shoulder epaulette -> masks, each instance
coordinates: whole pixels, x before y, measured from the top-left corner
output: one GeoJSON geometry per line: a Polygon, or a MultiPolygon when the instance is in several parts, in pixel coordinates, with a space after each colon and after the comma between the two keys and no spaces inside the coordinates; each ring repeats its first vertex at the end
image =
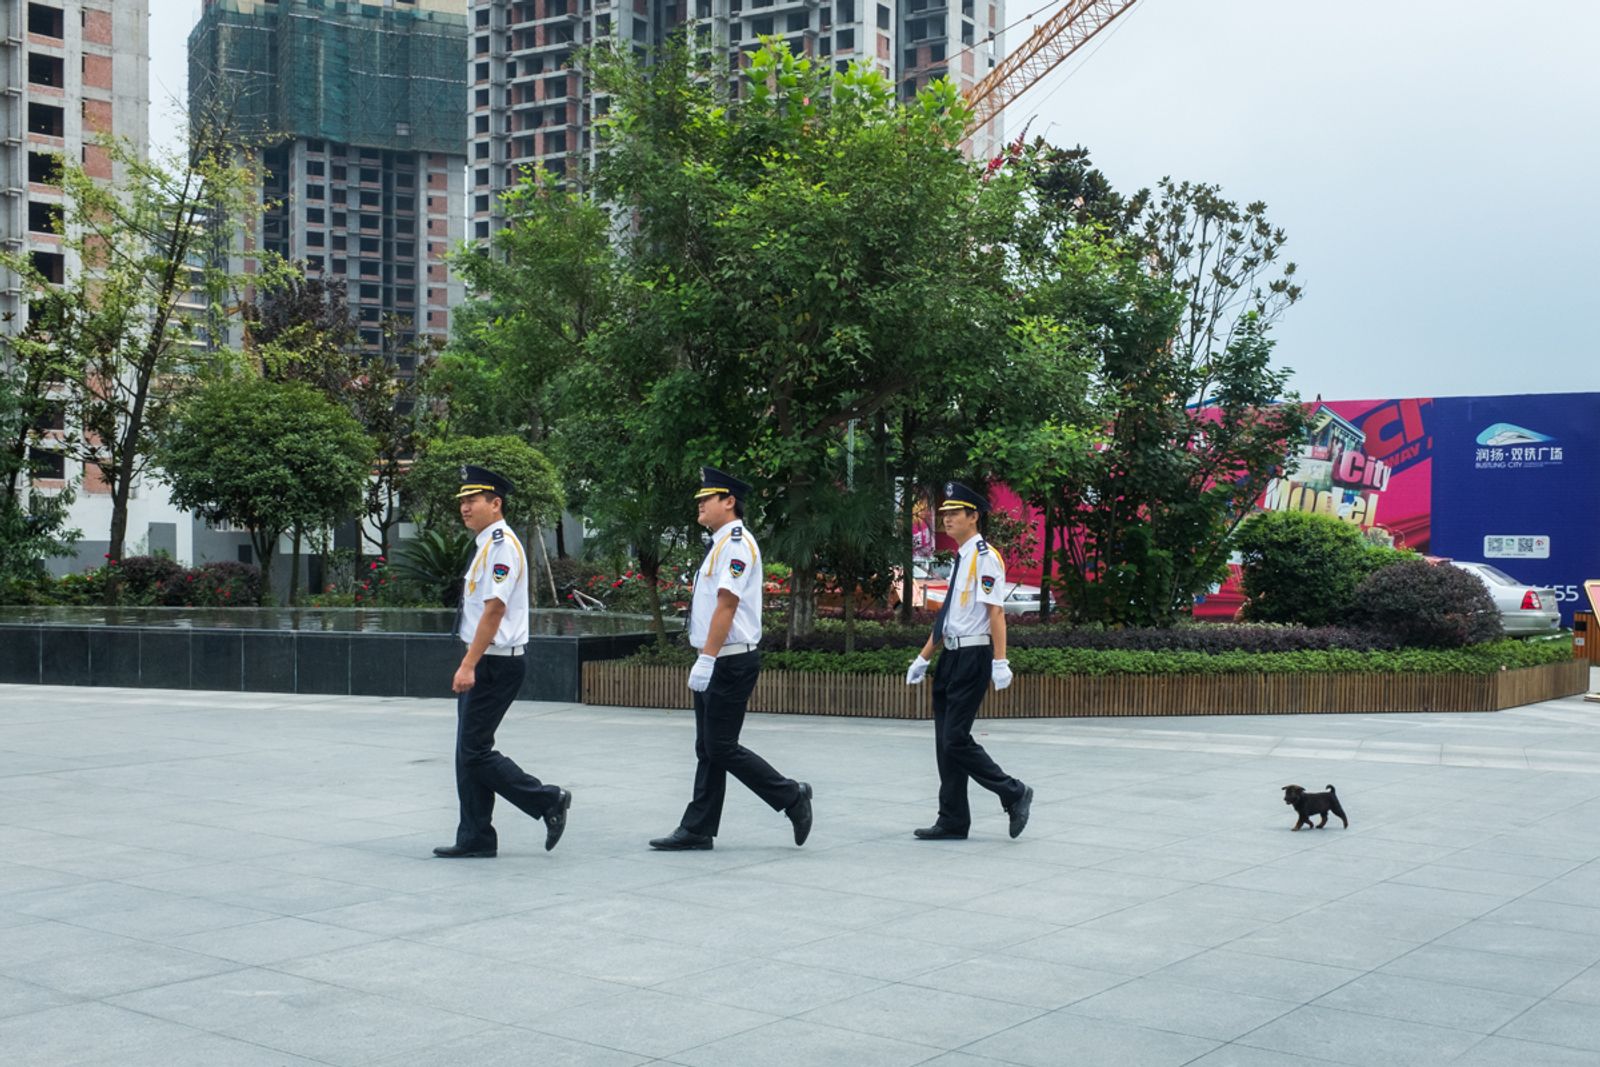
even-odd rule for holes
{"type": "Polygon", "coordinates": [[[504,540],[505,530],[504,528],[497,528],[492,532],[491,540],[495,542],[499,542],[504,540]]]}
{"type": "Polygon", "coordinates": [[[738,541],[742,539],[743,535],[742,526],[736,525],[732,530],[730,534],[730,539],[733,541],[738,541]]]}
{"type": "Polygon", "coordinates": [[[977,554],[986,554],[989,550],[987,544],[981,537],[977,543],[977,554]]]}

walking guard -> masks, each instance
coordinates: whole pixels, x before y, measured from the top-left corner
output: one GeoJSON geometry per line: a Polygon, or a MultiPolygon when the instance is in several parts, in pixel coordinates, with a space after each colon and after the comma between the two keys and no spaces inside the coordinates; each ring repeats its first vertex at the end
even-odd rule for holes
{"type": "Polygon", "coordinates": [[[812,786],[783,776],[758,755],[741,745],[739,740],[749,698],[759,676],[763,577],[759,546],[744,524],[744,503],[752,489],[747,483],[712,467],[701,467],[701,489],[696,493],[697,521],[709,532],[712,543],[705,560],[696,568],[687,629],[691,647],[701,650],[688,678],[695,715],[697,764],[693,795],[678,826],[670,835],[648,842],[656,850],[712,850],[724,805],[727,775],[731,774],[775,810],[782,810],[791,821],[795,845],[804,845],[812,827],[812,786]]]}
{"type": "Polygon", "coordinates": [[[455,844],[434,848],[434,855],[446,858],[491,858],[497,855],[497,833],[491,822],[496,793],[546,826],[545,850],[553,849],[564,832],[572,796],[567,790],[540,782],[494,748],[495,732],[522,686],[526,670],[525,649],[529,634],[528,570],[523,546],[504,518],[505,499],[514,489],[509,481],[495,472],[472,466],[462,466],[457,497],[463,522],[475,535],[473,558],[463,580],[455,633],[467,646],[451,687],[458,694],[455,766],[460,815],[455,844]]]}
{"type": "Polygon", "coordinates": [[[989,508],[987,498],[960,482],[946,482],[940,516],[945,533],[960,545],[945,595],[928,640],[907,671],[906,684],[917,685],[925,679],[935,647],[944,646],[934,670],[933,692],[936,756],[940,779],[938,818],[931,827],[915,829],[914,837],[925,840],[966,839],[972,822],[967,793],[969,778],[998,796],[1009,819],[1009,836],[1016,839],[1028,823],[1034,790],[1004,772],[971,735],[974,721],[991,681],[997,690],[1010,686],[1013,676],[1006,658],[1006,624],[1003,606],[1006,591],[1004,563],[980,536],[980,521],[989,508]]]}

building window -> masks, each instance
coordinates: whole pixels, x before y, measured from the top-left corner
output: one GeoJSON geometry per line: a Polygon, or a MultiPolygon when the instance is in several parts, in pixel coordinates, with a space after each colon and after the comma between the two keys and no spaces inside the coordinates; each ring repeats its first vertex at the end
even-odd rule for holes
{"type": "Polygon", "coordinates": [[[322,225],[325,221],[325,210],[321,208],[307,208],[306,213],[306,223],[311,224],[322,225]]]}
{"type": "Polygon", "coordinates": [[[490,197],[486,194],[474,196],[474,209],[475,213],[488,213],[490,206],[490,197]]]}
{"type": "Polygon", "coordinates": [[[970,46],[975,43],[975,33],[973,24],[963,20],[961,34],[963,44],[970,46]]]}
{"type": "Polygon", "coordinates": [[[838,29],[835,33],[835,46],[839,52],[846,52],[854,50],[855,46],[853,29],[838,29]]]}
{"type": "Polygon", "coordinates": [[[28,228],[31,232],[53,234],[61,234],[61,224],[63,215],[62,206],[58,204],[31,202],[28,205],[28,228]]]}
{"type": "Polygon", "coordinates": [[[877,27],[881,30],[886,30],[890,29],[891,15],[890,7],[882,4],[878,4],[876,9],[877,13],[877,27]]]}
{"type": "Polygon", "coordinates": [[[64,283],[64,271],[65,257],[61,253],[34,251],[31,255],[32,265],[47,282],[59,285],[64,283]]]}
{"type": "Polygon", "coordinates": [[[363,237],[359,239],[359,249],[362,254],[367,255],[378,255],[381,250],[381,244],[379,239],[375,237],[363,237]]]}
{"type": "Polygon", "coordinates": [[[321,177],[325,175],[326,169],[326,165],[324,161],[320,160],[308,160],[306,163],[306,174],[309,176],[321,177]]]}
{"type": "Polygon", "coordinates": [[[475,53],[478,55],[485,55],[489,53],[490,47],[490,39],[488,35],[481,35],[476,38],[475,45],[475,53]]]}
{"type": "Polygon", "coordinates": [[[61,172],[59,157],[49,153],[30,151],[28,155],[28,180],[32,183],[54,186],[60,186],[61,172]]]}
{"type": "Polygon", "coordinates": [[[28,53],[28,81],[33,84],[52,87],[64,87],[64,62],[62,58],[42,54],[28,53]]]}
{"type": "Polygon", "coordinates": [[[64,480],[66,475],[65,468],[65,457],[63,453],[29,446],[28,451],[28,460],[33,479],[50,480],[64,480]]]}
{"type": "Polygon", "coordinates": [[[64,39],[65,17],[63,9],[42,3],[32,2],[28,4],[28,22],[27,31],[31,34],[57,39],[64,39]]]}
{"type": "Polygon", "coordinates": [[[809,28],[809,11],[803,10],[790,12],[787,16],[786,21],[787,30],[790,32],[803,31],[809,28]]]}
{"type": "Polygon", "coordinates": [[[481,82],[488,81],[490,77],[490,64],[487,62],[480,62],[475,65],[475,80],[481,82]]]}
{"type": "Polygon", "coordinates": [[[336,211],[332,213],[332,226],[339,229],[347,228],[348,213],[336,211]]]}
{"type": "Polygon", "coordinates": [[[474,144],[474,156],[478,159],[485,160],[489,158],[489,143],[486,141],[479,141],[474,144]]]}
{"type": "Polygon", "coordinates": [[[474,181],[474,185],[479,187],[488,186],[490,183],[490,172],[488,168],[480,168],[475,171],[474,181]]]}
{"type": "Polygon", "coordinates": [[[308,183],[305,187],[305,195],[308,200],[321,200],[325,199],[325,186],[320,184],[312,184],[308,183]]]}
{"type": "Polygon", "coordinates": [[[28,132],[54,137],[64,137],[64,108],[57,106],[31,102],[28,106],[28,132]]]}
{"type": "Polygon", "coordinates": [[[324,232],[320,231],[309,231],[306,235],[306,243],[308,247],[320,248],[324,247],[326,238],[324,232]]]}
{"type": "Polygon", "coordinates": [[[348,240],[346,235],[342,234],[334,234],[332,240],[332,247],[334,251],[347,251],[348,240]]]}
{"type": "Polygon", "coordinates": [[[856,17],[854,7],[855,0],[837,0],[836,7],[837,21],[842,24],[855,22],[856,17]]]}

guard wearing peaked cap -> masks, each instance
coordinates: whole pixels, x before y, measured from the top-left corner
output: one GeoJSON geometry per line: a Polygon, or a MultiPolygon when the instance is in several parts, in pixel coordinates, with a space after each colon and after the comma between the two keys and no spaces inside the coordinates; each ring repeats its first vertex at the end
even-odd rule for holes
{"type": "Polygon", "coordinates": [[[545,850],[553,849],[564,832],[572,795],[567,790],[540,782],[494,748],[495,732],[522,686],[526,670],[525,650],[529,629],[528,569],[522,544],[504,518],[505,498],[514,491],[510,481],[492,470],[463,465],[457,497],[463,522],[475,535],[472,560],[464,577],[455,634],[466,646],[451,687],[458,695],[455,767],[460,817],[455,843],[433,849],[436,856],[447,858],[487,858],[497,856],[498,841],[492,818],[496,794],[546,825],[545,850]]]}
{"type": "Polygon", "coordinates": [[[678,826],[670,835],[649,841],[654,850],[711,850],[719,828],[730,773],[776,811],[783,811],[791,821],[795,845],[804,844],[812,825],[811,785],[783,776],[757,754],[740,745],[740,736],[749,698],[759,676],[763,579],[760,551],[753,534],[744,526],[744,503],[752,487],[740,479],[710,466],[701,468],[701,486],[694,496],[698,522],[710,533],[711,547],[694,574],[688,630],[689,641],[700,653],[688,679],[695,711],[697,764],[693,794],[678,826]]]}
{"type": "Polygon", "coordinates": [[[972,727],[990,683],[1000,690],[1012,683],[1012,673],[1006,659],[1006,623],[1002,605],[1007,591],[1004,562],[979,534],[980,517],[990,510],[986,496],[953,480],[944,484],[944,500],[939,509],[944,532],[960,545],[945,595],[926,643],[907,671],[907,684],[918,685],[925,679],[935,648],[942,648],[934,673],[933,702],[937,766],[940,774],[939,814],[933,826],[913,831],[917,839],[966,839],[972,822],[966,787],[971,779],[998,796],[1009,819],[1009,836],[1016,838],[1028,822],[1034,790],[1004,772],[972,736],[972,727]]]}

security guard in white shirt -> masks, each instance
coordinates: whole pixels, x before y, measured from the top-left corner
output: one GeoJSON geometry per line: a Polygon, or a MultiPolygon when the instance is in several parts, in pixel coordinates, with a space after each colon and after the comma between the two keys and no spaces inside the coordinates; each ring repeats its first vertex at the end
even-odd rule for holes
{"type": "Polygon", "coordinates": [[[1003,606],[1006,591],[1004,563],[979,535],[980,516],[988,511],[987,498],[959,482],[947,482],[939,511],[945,532],[960,545],[945,596],[926,645],[907,671],[907,684],[920,684],[926,675],[934,648],[944,646],[934,673],[933,703],[937,763],[941,780],[938,817],[933,826],[914,830],[915,837],[925,840],[966,839],[972,821],[966,789],[969,778],[998,795],[1009,818],[1009,835],[1016,839],[1028,822],[1034,790],[1004,772],[971,736],[974,721],[991,680],[997,690],[1011,685],[1012,673],[1006,658],[1006,624],[1003,606]]]}
{"type": "Polygon", "coordinates": [[[455,635],[468,646],[451,684],[458,697],[458,724],[455,763],[460,819],[454,845],[434,848],[434,855],[446,858],[491,858],[497,855],[497,833],[491,822],[496,793],[546,825],[545,850],[553,849],[565,830],[571,793],[526,774],[514,761],[494,749],[494,734],[522,685],[526,669],[525,649],[529,626],[528,575],[524,547],[504,519],[504,499],[513,491],[509,481],[494,472],[474,466],[461,467],[458,497],[463,523],[476,534],[472,561],[464,579],[455,635]]]}
{"type": "Polygon", "coordinates": [[[688,679],[695,712],[697,768],[693,796],[678,827],[668,836],[648,842],[657,850],[711,850],[725,800],[727,774],[731,774],[774,809],[784,811],[792,823],[795,845],[803,845],[812,827],[811,785],[782,776],[758,755],[740,745],[739,738],[749,698],[759,676],[763,579],[760,552],[752,533],[743,525],[744,501],[752,489],[748,484],[714,468],[702,467],[702,487],[696,495],[698,523],[708,530],[713,543],[704,562],[696,569],[688,626],[689,641],[700,653],[688,679]]]}

